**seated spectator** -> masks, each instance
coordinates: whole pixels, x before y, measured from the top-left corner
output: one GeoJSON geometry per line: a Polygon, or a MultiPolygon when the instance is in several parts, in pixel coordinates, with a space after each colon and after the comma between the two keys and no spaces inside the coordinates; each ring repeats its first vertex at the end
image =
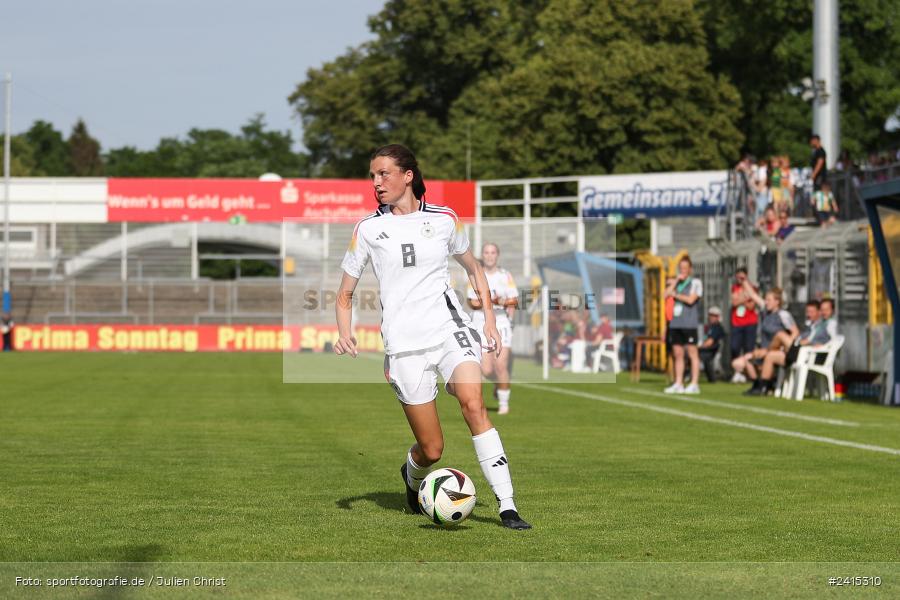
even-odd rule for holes
{"type": "Polygon", "coordinates": [[[709,383],[714,383],[715,379],[714,358],[719,351],[721,344],[725,337],[725,333],[721,323],[722,310],[714,306],[709,309],[708,314],[708,322],[703,329],[703,337],[699,347],[699,356],[704,368],[707,379],[709,383]]]}
{"type": "Polygon", "coordinates": [[[604,340],[614,338],[614,332],[609,315],[605,313],[601,313],[600,318],[600,322],[591,329],[591,343],[598,344],[604,340]]]}
{"type": "Polygon", "coordinates": [[[553,347],[554,353],[551,363],[555,368],[563,368],[570,366],[572,352],[570,347],[573,341],[585,339],[585,325],[577,310],[562,310],[561,327],[559,335],[553,347]]]}
{"type": "Polygon", "coordinates": [[[824,182],[819,190],[814,193],[812,202],[816,217],[820,227],[824,228],[836,222],[837,221],[838,207],[837,203],[832,192],[830,183],[824,182]]]}
{"type": "Polygon", "coordinates": [[[834,339],[838,334],[838,328],[837,319],[835,313],[835,304],[833,299],[829,298],[824,298],[820,303],[821,318],[826,324],[830,339],[834,339]]]}
{"type": "Polygon", "coordinates": [[[777,217],[777,214],[773,205],[769,205],[765,210],[763,219],[758,222],[757,225],[758,229],[767,235],[773,237],[777,234],[780,224],[777,217]]]}
{"type": "Polygon", "coordinates": [[[752,352],[734,358],[732,365],[735,372],[743,374],[749,379],[754,380],[754,387],[761,385],[755,363],[763,360],[770,350],[777,334],[781,331],[788,331],[791,335],[791,339],[799,334],[799,330],[793,318],[788,311],[783,308],[783,291],[779,288],[772,288],[766,293],[763,299],[746,279],[743,284],[743,288],[746,294],[753,299],[762,310],[759,329],[760,333],[760,343],[752,352]]]}
{"type": "Polygon", "coordinates": [[[820,303],[814,299],[806,303],[806,311],[807,325],[805,330],[794,338],[787,330],[778,332],[772,342],[772,347],[764,358],[760,377],[752,388],[744,392],[745,395],[765,395],[773,391],[775,386],[775,366],[790,366],[796,361],[799,349],[805,346],[819,346],[828,342],[830,338],[827,327],[820,315],[820,303]]]}
{"type": "Polygon", "coordinates": [[[795,229],[794,225],[790,224],[789,219],[790,217],[788,211],[782,210],[779,220],[779,227],[775,235],[776,242],[782,243],[795,229]]]}
{"type": "Polygon", "coordinates": [[[600,322],[591,328],[588,339],[587,356],[587,360],[588,364],[593,364],[593,355],[599,348],[603,341],[614,338],[615,333],[613,329],[609,315],[605,313],[601,313],[600,318],[600,322]]]}

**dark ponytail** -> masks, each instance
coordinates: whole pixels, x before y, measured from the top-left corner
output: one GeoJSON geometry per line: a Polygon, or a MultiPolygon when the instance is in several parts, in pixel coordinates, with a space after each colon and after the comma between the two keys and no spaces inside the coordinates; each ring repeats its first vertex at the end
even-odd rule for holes
{"type": "Polygon", "coordinates": [[[370,160],[373,160],[378,157],[390,157],[398,166],[404,172],[408,170],[413,172],[412,189],[413,193],[417,200],[422,200],[426,191],[424,180],[415,157],[411,151],[403,145],[397,144],[390,144],[379,148],[373,153],[370,160]]]}

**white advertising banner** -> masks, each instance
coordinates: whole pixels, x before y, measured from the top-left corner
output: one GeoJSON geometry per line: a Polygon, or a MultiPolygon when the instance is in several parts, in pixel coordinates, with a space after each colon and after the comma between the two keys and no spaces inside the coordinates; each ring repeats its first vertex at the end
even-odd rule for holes
{"type": "Polygon", "coordinates": [[[654,218],[659,217],[713,215],[724,205],[729,171],[714,171],[651,173],[584,177],[579,180],[579,196],[583,217],[603,217],[611,215],[654,218]]]}

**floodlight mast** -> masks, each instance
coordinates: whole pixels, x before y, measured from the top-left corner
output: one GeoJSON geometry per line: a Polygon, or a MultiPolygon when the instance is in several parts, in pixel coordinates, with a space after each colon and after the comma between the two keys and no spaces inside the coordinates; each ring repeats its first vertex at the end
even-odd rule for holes
{"type": "Polygon", "coordinates": [[[12,78],[11,73],[6,73],[4,80],[5,90],[5,123],[4,146],[4,229],[3,293],[2,302],[2,313],[8,313],[11,309],[10,276],[10,182],[11,156],[11,100],[12,78]]]}
{"type": "Polygon", "coordinates": [[[814,95],[813,104],[813,133],[819,135],[827,156],[827,166],[832,168],[840,155],[840,89],[839,56],[839,19],[838,0],[814,0],[813,27],[813,71],[812,90],[814,95]]]}

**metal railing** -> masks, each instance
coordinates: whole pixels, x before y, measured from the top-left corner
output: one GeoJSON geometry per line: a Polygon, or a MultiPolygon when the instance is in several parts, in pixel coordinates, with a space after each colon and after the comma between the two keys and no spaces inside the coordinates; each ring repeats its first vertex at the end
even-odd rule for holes
{"type": "Polygon", "coordinates": [[[134,324],[181,324],[264,322],[280,323],[283,318],[283,285],[280,279],[257,279],[228,281],[165,279],[120,282],[108,281],[87,282],[74,279],[60,282],[46,281],[15,282],[13,286],[13,316],[16,321],[48,324],[104,322],[122,322],[134,324]]]}

